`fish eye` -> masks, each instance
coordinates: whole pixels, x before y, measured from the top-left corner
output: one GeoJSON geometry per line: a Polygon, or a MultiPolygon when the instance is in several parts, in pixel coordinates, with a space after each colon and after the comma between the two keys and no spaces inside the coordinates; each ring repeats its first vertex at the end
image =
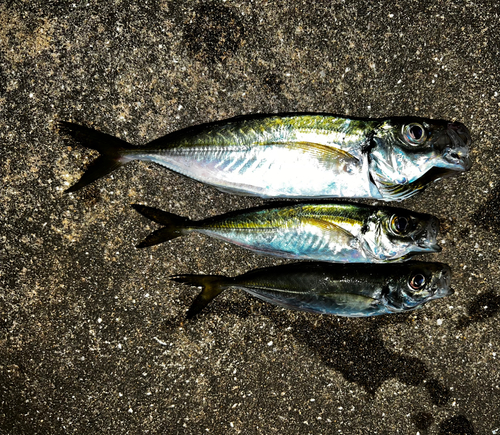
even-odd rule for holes
{"type": "Polygon", "coordinates": [[[409,219],[403,216],[399,216],[395,215],[391,218],[390,227],[393,232],[394,233],[398,235],[402,234],[406,234],[410,229],[410,223],[409,219]]]}
{"type": "Polygon", "coordinates": [[[422,273],[418,272],[410,277],[408,284],[412,290],[419,290],[423,288],[426,284],[426,278],[422,273]]]}
{"type": "Polygon", "coordinates": [[[416,146],[422,144],[425,140],[427,135],[424,127],[420,124],[416,123],[412,123],[405,126],[403,131],[403,135],[407,143],[411,145],[416,146]]]}

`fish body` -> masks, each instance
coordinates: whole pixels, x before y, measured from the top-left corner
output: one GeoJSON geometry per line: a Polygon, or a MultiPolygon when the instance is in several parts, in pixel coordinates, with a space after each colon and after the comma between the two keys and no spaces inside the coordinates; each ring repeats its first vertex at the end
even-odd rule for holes
{"type": "Polygon", "coordinates": [[[119,139],[73,123],[61,122],[61,129],[86,146],[98,150],[102,155],[96,162],[69,191],[75,191],[103,176],[120,166],[134,160],[155,162],[169,169],[226,192],[270,198],[371,198],[387,200],[401,200],[421,190],[430,182],[441,177],[470,169],[469,155],[470,134],[462,124],[416,118],[394,118],[366,120],[315,114],[241,117],[187,128],[167,135],[141,147],[134,147],[119,139]]]}
{"type": "Polygon", "coordinates": [[[151,246],[191,232],[197,232],[244,247],[258,253],[293,259],[302,259],[333,262],[357,262],[380,263],[406,260],[417,254],[439,252],[440,250],[436,240],[440,222],[433,216],[392,207],[377,207],[359,204],[339,203],[311,204],[296,204],[239,211],[198,221],[193,221],[164,211],[138,204],[132,205],[138,212],[158,223],[166,225],[146,238],[138,247],[151,246]]]}
{"type": "Polygon", "coordinates": [[[289,264],[255,270],[233,278],[210,275],[182,275],[171,278],[175,281],[203,288],[195,301],[186,315],[192,317],[198,313],[225,289],[233,287],[240,289],[262,300],[285,308],[322,314],[330,314],[349,317],[363,317],[402,312],[413,310],[432,300],[452,294],[450,287],[451,273],[449,266],[440,263],[409,262],[397,264],[366,265],[347,264],[341,265],[326,263],[305,263],[289,264]]]}
{"type": "MultiPolygon", "coordinates": [[[[335,117],[311,116],[272,117],[235,121],[212,125],[192,135],[182,136],[174,143],[168,136],[153,142],[153,146],[161,147],[163,152],[155,154],[152,160],[179,173],[231,193],[280,198],[343,197],[380,197],[369,178],[367,155],[363,155],[362,150],[368,140],[366,134],[376,126],[373,122],[349,120],[335,117]]],[[[147,161],[150,157],[147,153],[139,157],[147,161]]]]}

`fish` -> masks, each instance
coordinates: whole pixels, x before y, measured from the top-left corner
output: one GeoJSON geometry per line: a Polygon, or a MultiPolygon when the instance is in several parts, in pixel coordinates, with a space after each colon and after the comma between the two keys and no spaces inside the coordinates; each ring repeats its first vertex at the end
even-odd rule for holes
{"type": "Polygon", "coordinates": [[[472,166],[469,151],[472,135],[462,123],[420,118],[401,118],[361,119],[322,114],[303,114],[262,115],[244,116],[189,127],[169,133],[142,146],[134,146],[121,139],[88,127],[65,121],[59,122],[59,131],[84,146],[98,151],[100,155],[93,164],[67,192],[75,192],[120,167],[134,160],[153,162],[175,172],[229,193],[267,198],[290,198],[303,199],[326,198],[370,198],[388,201],[403,200],[422,190],[432,181],[466,171],[472,166]]]}
{"type": "Polygon", "coordinates": [[[421,307],[429,301],[451,295],[454,291],[450,288],[451,270],[447,264],[411,261],[406,263],[388,264],[338,264],[318,262],[312,263],[303,262],[258,269],[233,277],[218,275],[196,275],[188,274],[169,277],[172,281],[203,288],[186,313],[187,318],[192,318],[198,314],[217,296],[225,289],[234,288],[242,290],[266,302],[289,309],[321,314],[329,314],[348,317],[364,317],[411,311],[421,307]]]}
{"type": "Polygon", "coordinates": [[[286,204],[281,206],[265,207],[243,210],[196,221],[151,207],[135,203],[131,206],[142,215],[164,226],[152,233],[136,247],[141,248],[156,245],[193,232],[201,233],[242,247],[261,254],[293,259],[300,259],[333,262],[357,262],[378,263],[404,261],[418,254],[441,252],[437,241],[439,221],[436,217],[399,208],[373,206],[343,202],[333,203],[322,203],[286,204]]]}

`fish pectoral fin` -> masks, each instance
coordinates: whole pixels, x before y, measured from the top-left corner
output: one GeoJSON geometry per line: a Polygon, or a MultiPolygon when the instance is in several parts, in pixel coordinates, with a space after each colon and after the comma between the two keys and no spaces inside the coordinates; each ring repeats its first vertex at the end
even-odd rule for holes
{"type": "Polygon", "coordinates": [[[333,159],[343,160],[350,163],[354,164],[358,164],[359,160],[351,154],[339,148],[327,145],[303,141],[295,142],[294,145],[296,148],[301,149],[305,152],[312,155],[316,158],[320,160],[333,159]]]}
{"type": "Polygon", "coordinates": [[[402,256],[386,259],[385,258],[384,263],[400,263],[406,261],[410,259],[414,256],[418,254],[416,253],[409,253],[407,254],[402,256]]]}
{"type": "Polygon", "coordinates": [[[335,240],[337,243],[352,247],[356,240],[356,237],[354,236],[348,231],[332,222],[321,219],[315,218],[310,217],[302,220],[303,225],[309,225],[318,228],[323,232],[327,234],[330,240],[335,240]]]}
{"type": "Polygon", "coordinates": [[[353,166],[359,166],[360,160],[348,152],[334,146],[310,142],[304,141],[298,141],[296,142],[287,142],[265,143],[265,145],[277,145],[286,146],[291,148],[300,150],[306,154],[311,156],[320,162],[327,163],[330,165],[333,163],[353,166]]]}
{"type": "Polygon", "coordinates": [[[361,309],[369,307],[374,307],[380,304],[380,301],[377,299],[362,295],[349,293],[331,293],[327,294],[322,294],[322,296],[329,299],[337,305],[339,306],[351,308],[356,309],[361,309]]]}

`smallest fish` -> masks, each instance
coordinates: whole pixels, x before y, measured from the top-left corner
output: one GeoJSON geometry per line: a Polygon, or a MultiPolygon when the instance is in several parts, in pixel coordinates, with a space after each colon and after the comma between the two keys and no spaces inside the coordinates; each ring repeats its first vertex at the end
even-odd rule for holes
{"type": "Polygon", "coordinates": [[[351,317],[364,317],[395,313],[401,313],[419,308],[427,302],[453,294],[450,288],[451,272],[450,267],[442,263],[409,262],[398,264],[365,265],[320,263],[296,263],[254,270],[233,278],[219,275],[183,275],[171,277],[174,281],[202,288],[201,292],[195,300],[187,313],[187,317],[191,318],[197,314],[225,289],[230,288],[240,289],[266,302],[290,309],[315,313],[351,317]]]}
{"type": "Polygon", "coordinates": [[[339,202],[323,203],[286,204],[280,207],[265,207],[238,211],[197,221],[143,205],[135,204],[131,206],[144,216],[164,226],[148,236],[138,247],[141,248],[158,244],[192,232],[198,232],[245,248],[257,253],[291,259],[357,263],[375,263],[398,262],[406,260],[417,254],[434,253],[441,250],[437,243],[439,224],[438,219],[430,215],[392,207],[381,207],[339,202]]]}

